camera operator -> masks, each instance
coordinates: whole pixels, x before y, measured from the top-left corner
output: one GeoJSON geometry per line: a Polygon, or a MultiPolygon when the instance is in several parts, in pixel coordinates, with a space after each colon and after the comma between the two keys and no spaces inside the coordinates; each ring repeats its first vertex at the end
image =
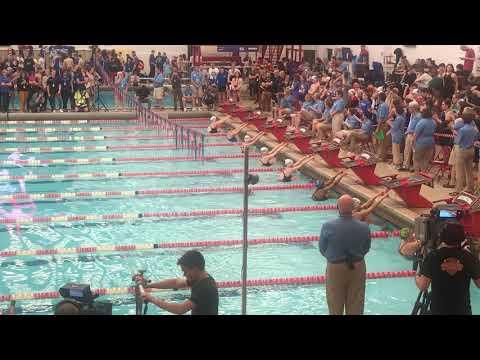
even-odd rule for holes
{"type": "Polygon", "coordinates": [[[440,240],[442,243],[439,248],[429,252],[424,259],[419,272],[416,277],[416,285],[422,291],[427,291],[431,283],[431,314],[436,315],[472,315],[470,300],[470,280],[473,279],[477,287],[480,287],[480,262],[470,251],[462,247],[462,243],[465,239],[465,233],[462,225],[454,222],[446,222],[440,233],[440,240]]]}
{"type": "Polygon", "coordinates": [[[198,250],[189,250],[176,262],[182,269],[185,278],[169,279],[146,285],[145,288],[170,289],[179,289],[191,287],[191,295],[189,299],[182,303],[169,303],[146,292],[142,294],[143,299],[154,304],[162,309],[174,314],[183,314],[191,310],[191,315],[218,315],[218,304],[219,300],[217,286],[214,279],[205,271],[205,261],[203,256],[198,250]]]}

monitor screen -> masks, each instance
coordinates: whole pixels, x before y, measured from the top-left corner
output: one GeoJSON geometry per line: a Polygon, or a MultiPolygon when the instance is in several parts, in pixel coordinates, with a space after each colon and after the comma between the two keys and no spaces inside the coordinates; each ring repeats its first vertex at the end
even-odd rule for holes
{"type": "Polygon", "coordinates": [[[70,288],[70,297],[75,298],[83,298],[84,295],[82,289],[80,289],[70,288]]]}
{"type": "Polygon", "coordinates": [[[455,211],[445,210],[440,210],[439,214],[439,218],[456,218],[457,216],[456,212],[455,211]]]}

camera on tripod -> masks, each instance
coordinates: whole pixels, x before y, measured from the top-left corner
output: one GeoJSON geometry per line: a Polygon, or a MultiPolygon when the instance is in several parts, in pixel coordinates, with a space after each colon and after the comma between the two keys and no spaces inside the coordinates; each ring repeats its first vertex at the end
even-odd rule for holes
{"type": "Polygon", "coordinates": [[[64,299],[55,306],[55,314],[63,313],[62,308],[71,305],[69,308],[73,307],[75,311],[71,312],[80,315],[112,315],[112,303],[105,301],[96,301],[94,300],[100,296],[98,294],[94,294],[91,292],[90,285],[86,284],[68,283],[59,289],[60,294],[64,299]]]}
{"type": "Polygon", "coordinates": [[[148,308],[148,301],[144,301],[142,297],[145,291],[146,285],[152,281],[145,279],[144,274],[147,270],[138,270],[138,272],[132,276],[132,280],[135,284],[135,293],[136,311],[136,315],[146,315],[148,308]],[[143,313],[142,311],[143,308],[143,313]]]}
{"type": "Polygon", "coordinates": [[[464,216],[464,210],[457,204],[441,204],[431,209],[430,214],[423,214],[415,219],[415,235],[422,245],[428,252],[439,247],[441,242],[440,237],[440,233],[442,230],[445,223],[450,222],[461,223],[461,221],[464,216]]]}

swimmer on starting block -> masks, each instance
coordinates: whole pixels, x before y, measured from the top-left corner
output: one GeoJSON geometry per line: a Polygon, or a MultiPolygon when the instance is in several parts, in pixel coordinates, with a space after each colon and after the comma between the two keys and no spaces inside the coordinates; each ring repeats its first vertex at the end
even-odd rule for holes
{"type": "Polygon", "coordinates": [[[376,195],[363,204],[361,202],[358,198],[353,198],[354,203],[353,218],[363,222],[367,222],[368,217],[383,200],[387,197],[390,189],[388,189],[376,195]]]}
{"type": "Polygon", "coordinates": [[[236,142],[238,141],[237,136],[241,131],[249,125],[248,123],[244,123],[240,125],[240,126],[229,131],[228,132],[226,136],[228,141],[232,142],[236,142]]]}
{"type": "Polygon", "coordinates": [[[328,193],[330,189],[331,189],[339,183],[343,177],[347,175],[345,171],[342,171],[336,174],[336,175],[326,182],[323,180],[317,180],[316,182],[317,188],[312,195],[312,199],[315,201],[323,201],[328,199],[328,193]]]}
{"type": "Polygon", "coordinates": [[[264,155],[259,159],[260,163],[264,166],[269,166],[273,165],[276,160],[275,157],[281,150],[289,144],[288,142],[283,142],[277,145],[269,151],[262,151],[264,148],[261,149],[262,153],[264,153],[264,155]]]}
{"type": "Polygon", "coordinates": [[[281,171],[281,173],[279,177],[279,181],[286,182],[290,182],[292,179],[293,174],[303,166],[310,161],[314,159],[314,154],[310,154],[301,158],[301,159],[294,163],[292,159],[286,159],[285,162],[285,166],[281,171]]]}
{"type": "Polygon", "coordinates": [[[210,119],[210,124],[207,129],[207,132],[210,133],[217,133],[219,128],[223,128],[227,119],[231,117],[228,116],[222,119],[218,119],[216,116],[212,116],[210,119]]]}

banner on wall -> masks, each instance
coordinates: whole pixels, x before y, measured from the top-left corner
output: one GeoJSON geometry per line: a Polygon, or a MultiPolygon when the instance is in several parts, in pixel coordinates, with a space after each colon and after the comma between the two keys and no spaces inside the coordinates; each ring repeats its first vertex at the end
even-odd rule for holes
{"type": "Polygon", "coordinates": [[[254,52],[258,51],[258,46],[254,45],[218,45],[217,48],[217,52],[248,52],[254,52]]]}

